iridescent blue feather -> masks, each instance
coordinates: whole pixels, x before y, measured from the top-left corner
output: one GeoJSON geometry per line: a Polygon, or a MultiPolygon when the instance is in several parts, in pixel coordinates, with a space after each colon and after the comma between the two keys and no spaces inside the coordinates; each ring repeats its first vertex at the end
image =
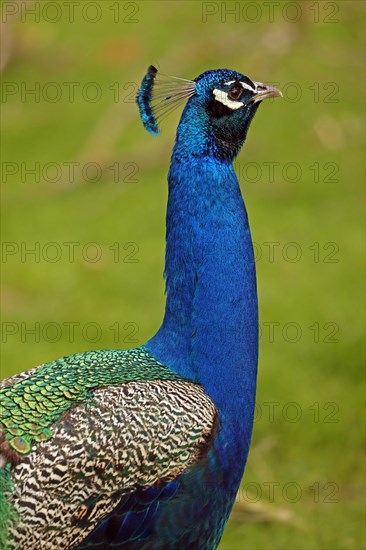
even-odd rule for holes
{"type": "Polygon", "coordinates": [[[247,213],[232,162],[246,139],[247,131],[262,99],[281,95],[278,90],[253,81],[239,72],[223,69],[206,71],[192,81],[169,77],[159,81],[156,69],[150,65],[136,97],[144,127],[153,135],[159,134],[158,120],[188,98],[179,124],[168,177],[169,190],[166,223],[166,311],[160,330],[144,345],[130,350],[106,350],[82,353],[56,360],[4,381],[0,393],[4,413],[0,419],[0,479],[8,492],[0,503],[6,517],[0,530],[0,543],[10,548],[99,550],[216,550],[240,485],[249,450],[254,416],[258,349],[258,321],[255,261],[247,213]]]}
{"type": "Polygon", "coordinates": [[[153,135],[159,135],[159,128],[153,112],[152,105],[152,96],[153,92],[154,80],[157,74],[157,69],[152,65],[150,65],[144,78],[141,84],[137,97],[137,102],[139,107],[140,115],[142,121],[145,128],[153,135]]]}
{"type": "Polygon", "coordinates": [[[141,84],[136,100],[139,107],[140,116],[144,126],[152,135],[158,135],[160,131],[158,124],[164,117],[175,109],[179,104],[188,99],[194,94],[195,86],[195,81],[180,78],[159,73],[153,65],[149,66],[146,74],[141,84]]]}

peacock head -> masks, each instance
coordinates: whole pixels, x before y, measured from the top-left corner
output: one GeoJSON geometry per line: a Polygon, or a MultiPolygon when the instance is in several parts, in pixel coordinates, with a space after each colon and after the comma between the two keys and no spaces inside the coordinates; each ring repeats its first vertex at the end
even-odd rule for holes
{"type": "Polygon", "coordinates": [[[160,132],[158,124],[165,116],[173,110],[183,101],[188,101],[181,120],[181,134],[187,135],[198,130],[208,137],[217,152],[231,157],[235,156],[243,143],[251,121],[262,100],[283,95],[277,88],[259,82],[253,81],[246,76],[238,72],[226,69],[208,70],[201,74],[193,80],[188,80],[161,74],[151,65],[143,80],[137,97],[137,101],[144,126],[152,135],[156,135],[160,132]]]}

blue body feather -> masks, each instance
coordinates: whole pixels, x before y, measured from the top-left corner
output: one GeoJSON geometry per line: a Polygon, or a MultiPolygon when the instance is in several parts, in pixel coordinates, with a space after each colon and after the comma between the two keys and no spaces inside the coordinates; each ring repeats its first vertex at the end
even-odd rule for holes
{"type": "MultiPolygon", "coordinates": [[[[164,321],[158,332],[146,345],[150,353],[185,379],[201,384],[216,406],[219,414],[219,425],[205,459],[167,485],[168,495],[158,487],[152,488],[143,504],[137,493],[115,513],[125,518],[113,544],[122,544],[121,548],[193,548],[216,548],[233,504],[243,474],[251,440],[255,399],[258,347],[258,326],[255,263],[248,220],[238,181],[231,162],[244,142],[248,128],[258,106],[254,104],[244,112],[233,113],[230,126],[222,129],[230,143],[231,147],[212,137],[218,123],[203,106],[218,79],[218,71],[209,71],[196,79],[197,94],[190,99],[185,108],[179,125],[168,178],[169,188],[167,215],[165,276],[167,300],[164,321]],[[141,515],[141,508],[149,511],[141,515]]],[[[247,78],[239,73],[225,70],[220,73],[220,81],[247,78]]],[[[147,127],[151,132],[152,113],[145,107],[147,127]]],[[[102,525],[87,540],[83,548],[94,542],[102,525]]],[[[148,73],[141,87],[147,90],[151,78],[148,73]]],[[[145,92],[140,101],[148,101],[145,92]]]]}

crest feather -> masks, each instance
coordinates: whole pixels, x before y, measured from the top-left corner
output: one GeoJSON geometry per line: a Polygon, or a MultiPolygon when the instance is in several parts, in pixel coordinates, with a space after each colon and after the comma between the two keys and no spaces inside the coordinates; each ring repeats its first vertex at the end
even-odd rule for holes
{"type": "Polygon", "coordinates": [[[159,73],[157,69],[151,65],[148,69],[146,74],[142,82],[136,99],[139,107],[140,115],[145,128],[153,135],[158,135],[160,131],[158,124],[170,113],[184,101],[188,100],[194,93],[195,89],[195,83],[194,81],[159,73]]]}

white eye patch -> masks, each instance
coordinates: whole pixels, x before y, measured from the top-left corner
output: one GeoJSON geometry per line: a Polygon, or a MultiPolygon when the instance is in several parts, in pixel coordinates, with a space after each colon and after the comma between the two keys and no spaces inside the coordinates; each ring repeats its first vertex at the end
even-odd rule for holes
{"type": "Polygon", "coordinates": [[[250,90],[250,91],[254,93],[255,91],[256,93],[256,89],[244,82],[240,81],[240,83],[244,89],[250,90]]]}
{"type": "Polygon", "coordinates": [[[243,107],[245,105],[239,101],[234,101],[230,99],[229,100],[228,93],[218,89],[214,89],[213,92],[215,99],[231,109],[236,110],[243,107]]]}

